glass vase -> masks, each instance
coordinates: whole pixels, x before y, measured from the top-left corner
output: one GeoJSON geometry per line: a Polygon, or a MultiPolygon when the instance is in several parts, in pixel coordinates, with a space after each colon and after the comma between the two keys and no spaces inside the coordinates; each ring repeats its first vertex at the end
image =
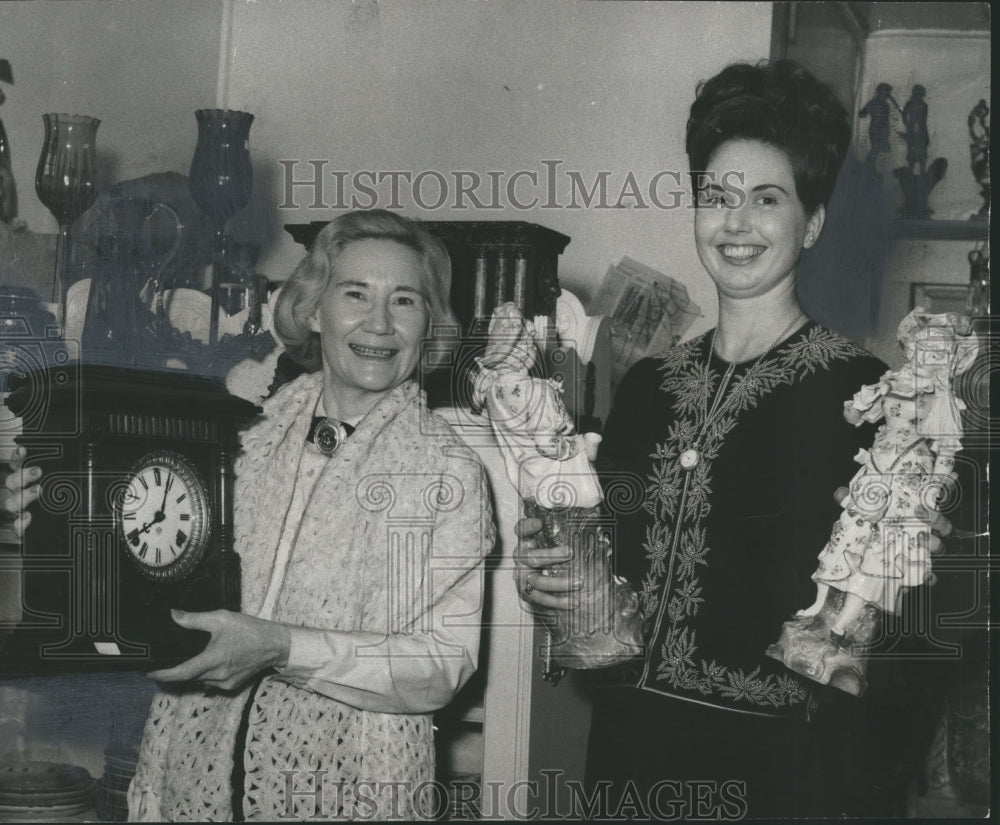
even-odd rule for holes
{"type": "Polygon", "coordinates": [[[218,341],[218,313],[222,302],[221,285],[230,283],[225,228],[227,221],[248,203],[252,193],[252,168],[248,144],[249,132],[254,116],[247,112],[232,110],[204,109],[195,111],[198,127],[198,138],[189,174],[190,191],[194,201],[212,222],[215,242],[211,285],[212,305],[209,334],[209,345],[218,341]]]}
{"type": "Polygon", "coordinates": [[[76,219],[91,206],[97,194],[97,168],[96,135],[100,120],[90,116],[49,113],[42,116],[45,127],[45,137],[36,172],[35,186],[38,197],[59,223],[52,300],[56,307],[56,319],[61,328],[64,322],[65,278],[71,226],[76,219]]]}
{"type": "Polygon", "coordinates": [[[549,656],[552,663],[562,668],[587,669],[601,668],[637,659],[643,652],[642,615],[637,594],[630,584],[611,573],[610,546],[601,538],[608,533],[599,508],[569,506],[556,509],[541,508],[534,500],[525,499],[525,516],[542,521],[542,529],[536,539],[542,547],[569,546],[573,555],[566,564],[551,568],[556,572],[567,572],[582,583],[576,606],[569,610],[535,610],[549,634],[549,656]]]}

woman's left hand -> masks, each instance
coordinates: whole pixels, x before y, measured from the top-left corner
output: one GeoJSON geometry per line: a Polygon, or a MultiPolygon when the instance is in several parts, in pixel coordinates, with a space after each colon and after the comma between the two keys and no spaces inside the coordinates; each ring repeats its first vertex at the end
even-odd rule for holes
{"type": "Polygon", "coordinates": [[[921,506],[916,509],[916,514],[930,529],[917,535],[918,546],[922,538],[926,543],[927,550],[933,555],[940,553],[943,548],[943,539],[947,538],[953,531],[953,527],[949,519],[943,514],[935,510],[929,510],[921,506]]]}
{"type": "Polygon", "coordinates": [[[226,610],[191,613],[174,610],[170,614],[180,627],[209,632],[212,637],[202,652],[174,667],[153,672],[148,676],[160,682],[199,682],[206,686],[226,690],[234,690],[256,674],[268,668],[282,666],[287,662],[291,641],[289,628],[277,623],[226,610]]]}

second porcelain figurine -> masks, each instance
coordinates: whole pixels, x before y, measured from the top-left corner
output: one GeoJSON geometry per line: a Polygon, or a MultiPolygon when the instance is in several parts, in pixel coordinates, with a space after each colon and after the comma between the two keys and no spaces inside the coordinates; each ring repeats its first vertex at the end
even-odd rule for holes
{"type": "Polygon", "coordinates": [[[766,652],[798,673],[859,696],[865,688],[864,647],[876,641],[883,613],[898,613],[902,591],[931,581],[931,557],[928,549],[929,527],[919,516],[919,509],[937,510],[949,484],[963,433],[960,416],[964,403],[954,395],[953,379],[970,368],[978,352],[977,338],[969,333],[969,319],[955,313],[932,315],[918,307],[901,322],[897,335],[907,360],[902,368],[887,372],[877,384],[863,387],[845,404],[844,417],[854,426],[882,421],[871,450],[861,450],[855,458],[861,466],[842,502],[843,511],[819,557],[819,566],[812,577],[818,588],[816,602],[784,625],[779,641],[766,652]]]}

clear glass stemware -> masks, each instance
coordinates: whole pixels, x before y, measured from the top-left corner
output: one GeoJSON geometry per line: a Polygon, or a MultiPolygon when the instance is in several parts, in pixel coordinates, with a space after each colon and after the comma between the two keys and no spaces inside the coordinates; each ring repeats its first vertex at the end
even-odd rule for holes
{"type": "Polygon", "coordinates": [[[56,319],[61,328],[64,321],[65,280],[70,232],[73,222],[92,205],[97,193],[97,171],[96,132],[101,120],[90,116],[62,114],[44,114],[45,137],[36,173],[35,186],[38,197],[59,223],[52,300],[56,307],[56,319]]]}

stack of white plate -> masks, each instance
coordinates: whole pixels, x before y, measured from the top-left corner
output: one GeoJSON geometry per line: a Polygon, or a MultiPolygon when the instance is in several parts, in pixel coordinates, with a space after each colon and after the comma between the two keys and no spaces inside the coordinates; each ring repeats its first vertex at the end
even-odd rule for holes
{"type": "Polygon", "coordinates": [[[96,793],[98,815],[101,821],[110,822],[120,822],[127,821],[127,793],[129,785],[135,773],[138,755],[134,748],[109,746],[105,751],[105,768],[103,777],[98,783],[96,793]]]}
{"type": "Polygon", "coordinates": [[[0,822],[80,822],[93,820],[95,816],[94,803],[94,780],[84,768],[60,763],[14,759],[0,762],[0,822]]]}

